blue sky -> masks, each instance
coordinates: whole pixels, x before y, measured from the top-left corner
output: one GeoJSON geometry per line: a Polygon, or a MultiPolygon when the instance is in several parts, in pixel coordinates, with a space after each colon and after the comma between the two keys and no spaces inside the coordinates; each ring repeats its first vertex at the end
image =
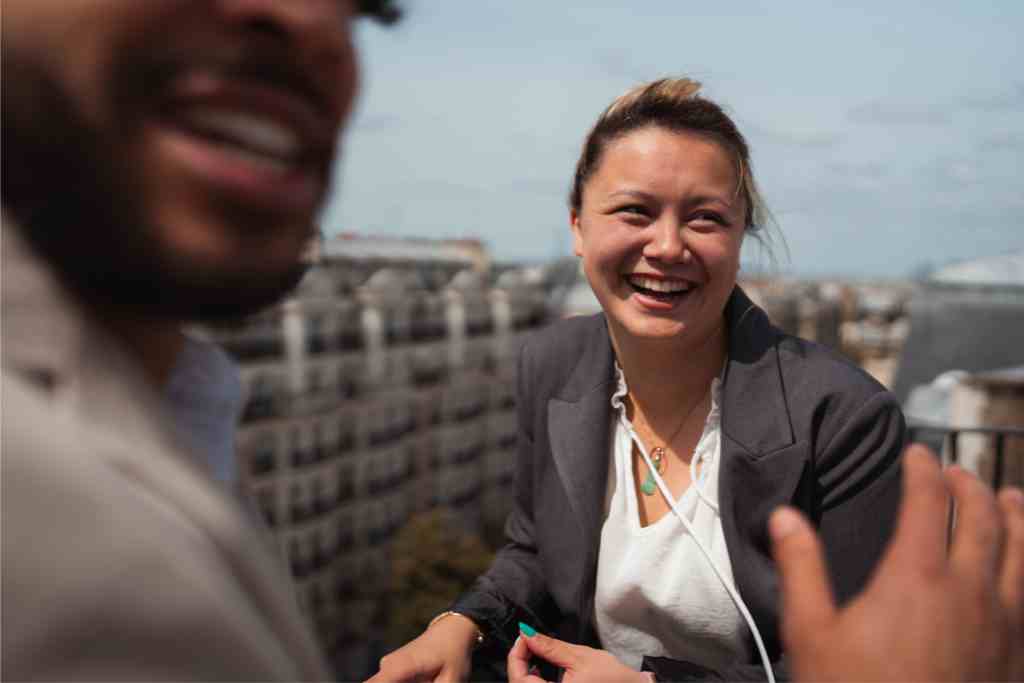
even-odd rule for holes
{"type": "MultiPolygon", "coordinates": [[[[321,222],[327,234],[344,230],[395,236],[481,237],[500,260],[542,261],[570,254],[565,194],[582,138],[606,103],[632,85],[666,75],[688,75],[704,82],[704,93],[726,106],[750,141],[756,175],[788,246],[777,269],[802,275],[905,276],[922,266],[1024,249],[1024,69],[1024,3],[1019,0],[830,3],[803,1],[712,3],[703,2],[581,3],[566,1],[405,0],[407,15],[399,26],[385,29],[363,21],[356,32],[363,59],[363,91],[344,139],[333,192],[321,222]]],[[[747,260],[766,262],[753,248],[747,260]]]]}

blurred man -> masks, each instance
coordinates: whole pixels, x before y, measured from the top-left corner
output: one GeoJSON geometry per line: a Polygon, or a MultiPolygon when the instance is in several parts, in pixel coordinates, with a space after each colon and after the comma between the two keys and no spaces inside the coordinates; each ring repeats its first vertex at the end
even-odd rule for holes
{"type": "Polygon", "coordinates": [[[84,0],[9,0],[2,25],[3,91],[3,492],[3,676],[10,679],[321,679],[327,675],[321,654],[294,601],[291,582],[237,505],[210,478],[203,461],[175,435],[166,393],[185,344],[181,322],[243,316],[277,299],[297,282],[303,270],[299,259],[329,183],[334,147],[356,91],[356,62],[349,36],[356,7],[346,0],[84,0]]]}

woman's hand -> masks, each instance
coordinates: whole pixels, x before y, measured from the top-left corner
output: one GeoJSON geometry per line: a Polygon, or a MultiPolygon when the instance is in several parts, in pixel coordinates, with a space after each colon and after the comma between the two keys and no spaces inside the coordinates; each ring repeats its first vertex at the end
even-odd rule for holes
{"type": "Polygon", "coordinates": [[[431,625],[420,636],[382,658],[379,665],[379,671],[366,683],[418,683],[422,682],[445,683],[455,683],[466,680],[471,668],[471,653],[477,637],[478,629],[475,623],[467,617],[459,614],[450,614],[431,625]]]}
{"type": "Polygon", "coordinates": [[[606,651],[569,643],[539,634],[528,636],[524,633],[518,638],[507,659],[507,671],[510,683],[544,683],[543,679],[530,671],[530,657],[538,657],[564,669],[563,683],[652,683],[653,677],[649,674],[636,671],[626,666],[606,651]]]}

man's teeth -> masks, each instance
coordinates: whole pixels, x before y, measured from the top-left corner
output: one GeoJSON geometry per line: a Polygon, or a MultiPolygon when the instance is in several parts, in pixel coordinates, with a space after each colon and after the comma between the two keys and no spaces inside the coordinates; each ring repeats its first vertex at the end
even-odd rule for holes
{"type": "Polygon", "coordinates": [[[629,282],[635,286],[645,289],[661,293],[678,293],[687,291],[691,288],[690,284],[684,281],[676,280],[667,280],[638,276],[629,276],[629,282]]]}
{"type": "Polygon", "coordinates": [[[273,172],[284,173],[293,168],[293,163],[260,153],[256,153],[245,147],[229,143],[217,143],[221,149],[245,162],[262,166],[273,172]]]}
{"type": "Polygon", "coordinates": [[[199,131],[216,137],[223,142],[234,145],[262,158],[270,157],[282,161],[290,161],[297,157],[301,149],[301,141],[295,131],[269,118],[232,111],[209,109],[192,110],[186,116],[187,120],[199,131]]]}

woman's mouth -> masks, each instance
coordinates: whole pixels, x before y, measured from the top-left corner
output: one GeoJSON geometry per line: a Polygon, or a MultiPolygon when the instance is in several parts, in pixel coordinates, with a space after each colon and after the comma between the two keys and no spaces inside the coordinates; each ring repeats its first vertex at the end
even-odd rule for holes
{"type": "Polygon", "coordinates": [[[643,275],[630,274],[625,276],[626,282],[634,291],[643,296],[662,303],[673,305],[683,300],[697,286],[693,283],[682,279],[658,277],[643,275]]]}

